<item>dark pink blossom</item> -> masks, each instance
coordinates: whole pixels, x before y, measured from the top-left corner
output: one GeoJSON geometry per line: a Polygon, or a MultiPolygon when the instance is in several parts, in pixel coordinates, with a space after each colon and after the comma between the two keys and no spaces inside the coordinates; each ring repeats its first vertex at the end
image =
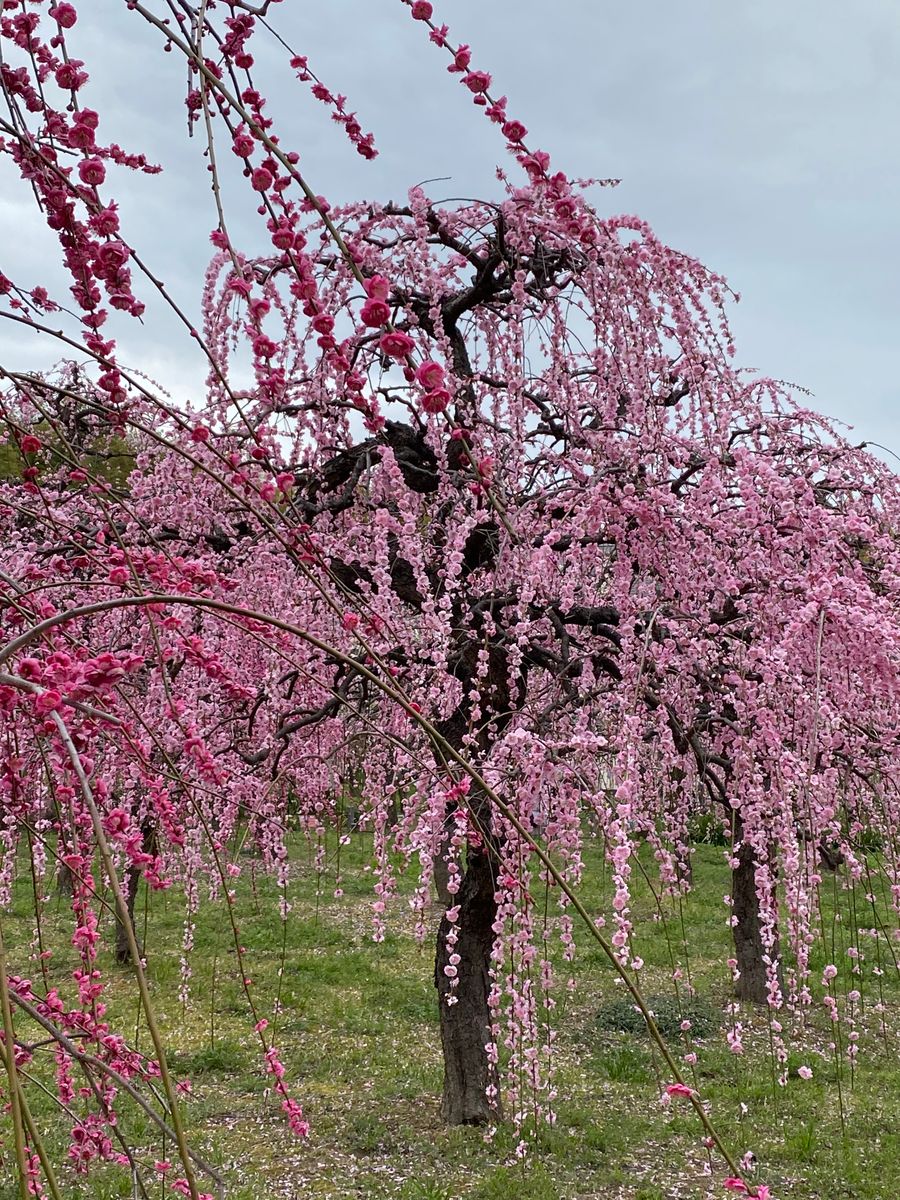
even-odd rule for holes
{"type": "Polygon", "coordinates": [[[472,71],[465,74],[462,81],[465,86],[472,92],[476,94],[482,93],[488,91],[491,83],[491,77],[487,72],[481,71],[472,71]]]}
{"type": "Polygon", "coordinates": [[[507,140],[514,143],[522,142],[527,134],[527,129],[522,123],[516,120],[511,120],[506,122],[502,126],[502,131],[507,140]]]}
{"type": "Polygon", "coordinates": [[[72,28],[75,24],[77,20],[77,13],[73,5],[69,3],[58,3],[49,10],[49,15],[57,22],[60,27],[67,29],[72,28]]]}
{"type": "Polygon", "coordinates": [[[372,327],[380,327],[387,323],[390,318],[390,307],[384,300],[377,298],[369,298],[363,305],[360,313],[361,319],[365,325],[372,327]]]}
{"type": "Polygon", "coordinates": [[[78,169],[79,177],[84,184],[95,187],[103,184],[106,176],[106,170],[102,161],[96,157],[89,157],[81,161],[78,169]]]}
{"type": "Polygon", "coordinates": [[[451,399],[450,392],[445,388],[437,388],[422,395],[420,403],[424,411],[431,414],[436,414],[445,410],[451,399]]]}
{"type": "Polygon", "coordinates": [[[274,182],[275,177],[271,170],[264,166],[261,166],[254,169],[251,176],[251,183],[253,188],[260,192],[264,192],[270,189],[274,182]]]}
{"type": "Polygon", "coordinates": [[[438,363],[432,360],[427,360],[420,364],[415,373],[415,380],[429,391],[438,388],[444,383],[445,375],[444,368],[438,363]]]}
{"type": "Polygon", "coordinates": [[[380,337],[379,348],[386,356],[399,359],[407,357],[415,349],[415,343],[409,335],[400,331],[392,331],[380,337]]]}

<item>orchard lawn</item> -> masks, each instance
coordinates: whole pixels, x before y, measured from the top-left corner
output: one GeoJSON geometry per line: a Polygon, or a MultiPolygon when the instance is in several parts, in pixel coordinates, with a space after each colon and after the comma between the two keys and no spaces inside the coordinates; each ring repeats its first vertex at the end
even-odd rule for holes
{"type": "MultiPolygon", "coordinates": [[[[301,1101],[312,1130],[306,1142],[293,1139],[268,1087],[239,975],[224,904],[205,901],[197,914],[187,1002],[180,999],[184,906],[177,891],[138,896],[137,926],[146,944],[153,995],[176,1074],[192,1082],[185,1113],[192,1145],[221,1170],[229,1200],[296,1198],[431,1200],[548,1200],[722,1196],[723,1165],[714,1159],[710,1176],[697,1120],[684,1100],[659,1103],[667,1080],[635,1013],[599,950],[577,926],[576,991],[557,993],[556,1124],[526,1129],[528,1155],[518,1161],[513,1126],[502,1122],[490,1138],[483,1129],[443,1127],[439,1113],[441,1066],[432,972],[433,946],[414,941],[407,879],[390,903],[389,933],[380,945],[371,938],[370,837],[356,833],[339,853],[331,842],[327,873],[317,875],[307,843],[295,838],[289,917],[281,924],[276,886],[253,858],[243,856],[235,909],[258,1010],[269,1018],[279,992],[283,1007],[276,1035],[292,1094],[301,1101]],[[344,894],[334,897],[336,871],[344,894]]],[[[721,846],[696,846],[693,892],[680,909],[665,901],[662,920],[652,891],[636,869],[634,913],[645,995],[651,996],[662,1030],[677,1044],[682,1017],[691,1017],[698,1039],[695,1081],[736,1158],[751,1149],[757,1161],[747,1180],[768,1184],[777,1200],[889,1200],[900,1176],[900,984],[885,938],[861,934],[863,986],[847,972],[852,916],[867,931],[879,920],[861,894],[831,889],[812,956],[815,980],[829,961],[840,965],[842,989],[863,987],[859,1056],[854,1072],[827,1049],[833,1034],[826,1010],[818,1002],[803,1029],[784,1023],[791,1050],[787,1087],[775,1085],[766,1021],[746,1007],[741,1014],[745,1054],[734,1056],[727,1046],[729,981],[722,973],[729,939],[723,902],[730,878],[721,846]],[[671,956],[688,967],[697,995],[675,1000],[671,956]],[[885,1011],[876,1013],[880,985],[885,1011]],[[692,952],[685,962],[682,936],[692,952]]],[[[149,1048],[129,970],[113,961],[114,933],[107,915],[102,958],[111,1024],[149,1048]]],[[[32,936],[30,871],[21,862],[13,913],[2,916],[11,969],[38,977],[38,964],[25,961],[32,936]]],[[[64,1169],[61,1190],[73,1200],[138,1196],[125,1169],[105,1165],[85,1180],[64,1169]]],[[[61,917],[65,900],[52,896],[45,905],[43,935],[54,948],[49,980],[65,989],[75,960],[61,917]]],[[[29,1102],[58,1160],[66,1152],[68,1120],[37,1084],[30,1084],[29,1102]]],[[[121,1119],[146,1162],[177,1158],[154,1127],[125,1101],[121,1119]]],[[[602,851],[592,847],[582,893],[592,911],[610,911],[602,851]]],[[[0,1199],[14,1200],[12,1140],[0,1117],[3,1140],[0,1199]]],[[[44,1048],[30,1070],[49,1079],[53,1060],[44,1048]]],[[[41,1039],[20,1020],[19,1037],[41,1039]]],[[[555,897],[551,894],[547,918],[554,926],[555,897]]],[[[159,1182],[152,1197],[174,1194],[159,1182]]]]}

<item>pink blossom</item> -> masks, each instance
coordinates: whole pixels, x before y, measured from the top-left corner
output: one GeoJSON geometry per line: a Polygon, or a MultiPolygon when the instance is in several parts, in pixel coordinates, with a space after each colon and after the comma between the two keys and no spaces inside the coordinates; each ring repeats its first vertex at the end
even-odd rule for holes
{"type": "Polygon", "coordinates": [[[363,304],[360,315],[364,324],[371,327],[378,327],[387,323],[390,318],[390,307],[383,299],[371,297],[363,304]]]}
{"type": "Polygon", "coordinates": [[[128,828],[129,822],[129,817],[125,810],[121,808],[116,808],[111,811],[104,820],[104,825],[108,833],[112,836],[117,836],[122,833],[128,828]]]}
{"type": "Polygon", "coordinates": [[[71,3],[59,3],[49,9],[49,14],[51,18],[55,19],[59,26],[65,29],[73,28],[77,20],[77,14],[75,9],[71,3]]]}
{"type": "Polygon", "coordinates": [[[252,155],[255,145],[253,138],[246,129],[239,129],[235,134],[232,145],[232,150],[235,155],[244,159],[248,158],[252,155]]]}
{"type": "Polygon", "coordinates": [[[421,398],[421,406],[426,413],[436,414],[445,410],[451,399],[449,391],[445,388],[438,388],[434,390],[426,393],[421,398]]]}
{"type": "Polygon", "coordinates": [[[526,127],[520,122],[516,120],[511,120],[506,122],[502,126],[502,131],[507,140],[514,143],[518,143],[524,140],[527,133],[526,127]]]}
{"type": "Polygon", "coordinates": [[[47,688],[34,698],[34,707],[36,712],[43,714],[59,709],[62,703],[62,696],[59,690],[55,688],[47,688]]]}
{"type": "Polygon", "coordinates": [[[489,89],[491,82],[491,77],[487,72],[481,71],[473,71],[465,74],[462,81],[469,90],[476,94],[485,92],[489,89]]]}
{"type": "Polygon", "coordinates": [[[116,204],[111,203],[93,214],[90,221],[92,227],[99,236],[106,237],[115,236],[119,230],[119,219],[116,204]]]}
{"type": "Polygon", "coordinates": [[[81,69],[83,65],[82,60],[70,59],[59,63],[55,70],[54,74],[57,82],[60,87],[74,92],[79,90],[87,81],[89,77],[87,73],[81,69]]]}
{"type": "Polygon", "coordinates": [[[251,178],[251,184],[255,191],[266,192],[271,188],[274,182],[274,175],[266,166],[259,166],[252,171],[251,178]]]}
{"type": "Polygon", "coordinates": [[[408,356],[415,347],[414,341],[408,334],[398,331],[392,331],[382,336],[379,342],[379,349],[388,357],[401,359],[408,356]]]}
{"type": "Polygon", "coordinates": [[[438,363],[432,360],[427,360],[420,364],[416,371],[415,376],[416,381],[429,391],[439,388],[443,385],[445,374],[444,368],[438,363]]]}
{"type": "Polygon", "coordinates": [[[106,176],[106,170],[102,161],[97,157],[90,157],[81,160],[78,170],[79,176],[82,182],[87,185],[96,187],[102,185],[106,176]]]}
{"type": "Polygon", "coordinates": [[[471,50],[468,45],[464,44],[459,46],[454,55],[454,64],[451,70],[459,73],[467,71],[471,61],[471,50]]]}
{"type": "Polygon", "coordinates": [[[374,274],[365,281],[364,285],[367,296],[373,299],[387,300],[390,289],[390,282],[382,275],[378,274],[374,274]]]}

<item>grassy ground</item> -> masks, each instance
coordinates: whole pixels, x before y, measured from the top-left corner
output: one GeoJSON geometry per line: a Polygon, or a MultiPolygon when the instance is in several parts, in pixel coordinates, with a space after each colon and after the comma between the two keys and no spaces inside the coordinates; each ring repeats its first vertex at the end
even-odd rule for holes
{"type": "MultiPolygon", "coordinates": [[[[559,1200],[618,1197],[643,1200],[723,1194],[718,1162],[710,1179],[697,1123],[683,1103],[660,1107],[660,1084],[667,1080],[599,953],[580,937],[575,994],[561,997],[556,1065],[557,1124],[541,1130],[525,1164],[515,1161],[516,1135],[502,1124],[490,1139],[481,1130],[443,1128],[437,1110],[441,1079],[430,947],[415,944],[405,895],[393,901],[391,931],[381,945],[370,940],[369,909],[372,896],[365,835],[342,851],[343,898],[333,898],[333,880],[318,880],[299,845],[287,923],[278,920],[275,888],[248,858],[238,884],[240,933],[261,1011],[269,1014],[279,989],[284,1010],[276,1031],[293,1093],[302,1101],[313,1130],[307,1142],[293,1141],[267,1089],[222,905],[204,903],[196,919],[190,1000],[179,1001],[183,906],[174,892],[139,900],[139,925],[145,926],[153,994],[176,1070],[193,1081],[193,1098],[185,1110],[192,1142],[226,1177],[229,1200],[314,1197],[324,1200],[559,1200]]],[[[874,939],[866,940],[862,1053],[852,1081],[845,1063],[840,1087],[825,1013],[816,1006],[804,1028],[786,1027],[791,1053],[788,1086],[775,1087],[765,1024],[751,1011],[744,1012],[746,1055],[731,1055],[725,1038],[728,938],[722,901],[730,880],[719,848],[700,846],[695,861],[695,893],[682,909],[699,1025],[705,1023],[696,1078],[716,1123],[738,1155],[754,1151],[758,1178],[782,1200],[888,1200],[900,1173],[900,986],[888,954],[883,981],[888,1039],[872,1006],[877,999],[874,939]],[[815,1075],[803,1081],[795,1069],[808,1063],[815,1075]]],[[[645,993],[671,997],[671,954],[681,958],[681,913],[661,923],[651,891],[638,887],[635,905],[638,951],[645,960],[645,993]]],[[[149,1046],[129,975],[104,953],[111,1021],[149,1046]]],[[[37,974],[27,957],[32,931],[27,874],[23,870],[13,911],[2,916],[13,972],[37,974]]],[[[85,1181],[64,1173],[64,1196],[102,1200],[135,1195],[126,1171],[105,1166],[85,1181]]],[[[851,929],[849,897],[839,896],[840,921],[829,898],[823,916],[824,942],[813,949],[814,966],[839,961],[851,929]]],[[[66,943],[65,915],[54,898],[47,907],[47,934],[57,947],[52,980],[64,986],[74,961],[66,943]]],[[[32,1109],[58,1155],[64,1154],[67,1122],[37,1088],[30,1089],[32,1109]]],[[[175,1157],[148,1123],[129,1110],[122,1123],[148,1160],[175,1157]]],[[[589,858],[584,896],[598,912],[607,886],[600,856],[589,858]]],[[[11,1141],[1,1121],[0,1200],[13,1200],[11,1141]]],[[[662,1020],[677,1028],[679,1015],[666,997],[657,1003],[662,1020]]],[[[858,914],[861,926],[873,925],[872,912],[858,914]]]]}

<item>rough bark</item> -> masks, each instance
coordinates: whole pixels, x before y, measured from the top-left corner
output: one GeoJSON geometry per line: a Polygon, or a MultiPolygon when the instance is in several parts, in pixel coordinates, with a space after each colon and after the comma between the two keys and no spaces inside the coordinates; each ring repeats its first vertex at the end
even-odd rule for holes
{"type": "Polygon", "coordinates": [[[452,896],[448,889],[449,879],[449,873],[448,864],[444,855],[440,854],[434,861],[433,874],[436,902],[444,908],[450,907],[452,903],[452,896]]]}
{"type": "MultiPolygon", "coordinates": [[[[732,871],[733,914],[736,919],[733,929],[733,937],[739,973],[735,986],[735,994],[738,999],[760,1004],[768,1003],[767,970],[764,957],[767,953],[762,936],[759,915],[759,900],[756,883],[756,859],[752,848],[744,842],[735,856],[738,864],[732,871]]],[[[779,986],[784,987],[781,964],[779,960],[778,971],[779,986]]],[[[777,941],[770,953],[780,958],[780,948],[777,941]]]]}
{"type": "Polygon", "coordinates": [[[68,897],[73,895],[74,889],[74,878],[71,868],[64,862],[60,861],[58,865],[56,875],[57,891],[59,895],[68,897]]]}
{"type": "MultiPolygon", "coordinates": [[[[134,922],[135,905],[140,876],[138,868],[132,866],[126,871],[123,891],[127,909],[130,925],[137,938],[134,922]]],[[[128,964],[131,960],[130,948],[127,928],[118,909],[116,915],[115,954],[116,962],[122,965],[128,964]]]]}
{"type": "Polygon", "coordinates": [[[440,848],[433,865],[433,879],[437,901],[445,908],[450,907],[454,899],[448,889],[449,879],[449,867],[447,859],[447,854],[449,849],[450,821],[449,815],[444,821],[443,832],[440,848]]]}
{"type": "MultiPolygon", "coordinates": [[[[141,872],[139,868],[133,865],[126,870],[123,890],[130,926],[135,935],[139,950],[141,949],[134,921],[135,907],[141,872]]],[[[116,916],[115,953],[116,962],[123,966],[131,961],[131,956],[128,935],[128,930],[117,908],[116,916]]],[[[149,820],[145,820],[141,827],[143,836],[142,847],[144,853],[155,854],[157,850],[157,837],[155,828],[149,820]]]]}
{"type": "Polygon", "coordinates": [[[445,915],[438,931],[435,965],[435,984],[439,996],[441,1038],[444,1062],[444,1081],[441,1113],[450,1125],[483,1124],[497,1119],[499,1109],[488,1100],[487,1089],[498,1085],[496,1067],[489,1062],[486,1047],[490,1040],[489,971],[496,913],[494,870],[491,853],[470,849],[466,869],[460,889],[455,898],[460,907],[458,940],[452,948],[446,943],[451,926],[445,915]],[[451,981],[444,971],[453,950],[460,957],[454,1003],[448,1004],[447,999],[451,994],[451,981]]]}
{"type": "Polygon", "coordinates": [[[61,816],[58,802],[54,796],[49,802],[47,810],[44,815],[47,820],[52,821],[57,832],[57,852],[58,858],[56,872],[57,893],[61,896],[72,896],[74,891],[74,878],[71,868],[63,860],[63,856],[68,852],[61,831],[61,816]]]}
{"type": "MultiPolygon", "coordinates": [[[[500,1112],[497,1069],[488,1058],[491,1018],[489,1006],[490,970],[497,906],[495,894],[499,847],[492,831],[491,801],[480,788],[471,787],[466,804],[471,824],[466,853],[466,868],[458,892],[449,899],[459,906],[457,943],[449,947],[446,941],[452,924],[443,916],[437,934],[434,980],[438,996],[444,1075],[441,1113],[449,1125],[484,1124],[497,1119],[500,1112]],[[455,989],[445,972],[451,952],[459,955],[455,989]],[[492,1100],[486,1093],[492,1088],[492,1100]]],[[[484,684],[503,716],[490,727],[482,727],[477,740],[477,757],[482,763],[489,754],[495,738],[501,735],[515,706],[510,695],[507,658],[501,647],[493,647],[489,660],[489,674],[484,684]]],[[[463,750],[470,719],[468,698],[439,727],[443,736],[457,749],[463,750]]],[[[461,678],[477,677],[477,643],[466,644],[456,667],[461,678]]],[[[452,818],[447,812],[447,833],[452,818]]]]}
{"type": "Polygon", "coordinates": [[[836,873],[845,861],[845,856],[838,845],[826,843],[824,840],[819,842],[818,848],[819,862],[821,869],[828,871],[830,873],[836,873]]]}

